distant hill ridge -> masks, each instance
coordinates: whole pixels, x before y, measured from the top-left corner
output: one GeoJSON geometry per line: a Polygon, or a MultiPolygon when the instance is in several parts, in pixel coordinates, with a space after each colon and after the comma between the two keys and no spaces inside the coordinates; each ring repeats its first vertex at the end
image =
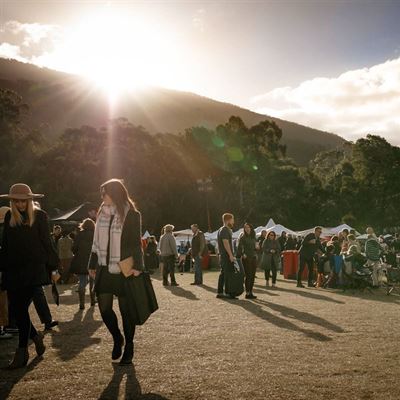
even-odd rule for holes
{"type": "Polygon", "coordinates": [[[32,127],[40,127],[44,134],[51,138],[56,137],[68,127],[79,127],[83,125],[91,125],[95,127],[105,126],[110,118],[124,117],[134,124],[144,126],[150,133],[180,133],[193,126],[202,126],[213,128],[227,121],[231,115],[239,116],[249,127],[265,119],[275,120],[283,131],[283,142],[288,145],[288,156],[293,158],[299,165],[304,165],[319,152],[341,146],[345,140],[339,136],[280,119],[259,114],[234,105],[214,100],[191,93],[153,87],[136,91],[117,100],[112,109],[105,93],[99,89],[95,89],[88,81],[81,77],[12,60],[0,59],[0,87],[16,90],[30,106],[30,112],[26,122],[32,127]]]}

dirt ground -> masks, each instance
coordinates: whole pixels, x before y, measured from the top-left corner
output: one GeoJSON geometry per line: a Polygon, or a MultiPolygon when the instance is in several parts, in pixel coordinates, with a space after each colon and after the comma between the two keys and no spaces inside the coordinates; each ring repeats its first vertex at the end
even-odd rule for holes
{"type": "MultiPolygon", "coordinates": [[[[0,370],[0,399],[239,399],[353,399],[400,399],[400,331],[399,326],[400,296],[395,294],[388,296],[383,292],[354,294],[337,290],[297,289],[294,282],[279,280],[277,290],[265,289],[261,271],[256,280],[256,300],[216,300],[217,272],[205,273],[204,287],[194,287],[189,285],[193,278],[192,274],[176,275],[181,287],[164,289],[157,275],[153,280],[159,302],[160,308],[144,326],[137,328],[134,367],[121,367],[111,362],[111,338],[102,322],[97,306],[78,312],[77,295],[72,286],[60,286],[61,302],[60,308],[51,303],[53,315],[61,324],[44,338],[48,349],[42,358],[34,358],[34,347],[30,347],[31,358],[27,368],[16,371],[0,370]]],[[[16,339],[0,341],[0,366],[5,366],[16,345],[16,339]]],[[[36,326],[40,326],[34,308],[31,313],[36,326]]]]}

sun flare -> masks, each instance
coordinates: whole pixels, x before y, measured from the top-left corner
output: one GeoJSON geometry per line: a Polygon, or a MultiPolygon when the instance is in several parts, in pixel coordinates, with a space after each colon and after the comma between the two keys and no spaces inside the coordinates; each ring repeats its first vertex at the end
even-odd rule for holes
{"type": "Polygon", "coordinates": [[[112,12],[108,10],[76,23],[67,36],[68,40],[62,44],[58,50],[57,63],[59,68],[84,75],[92,80],[97,85],[114,94],[140,87],[150,85],[180,88],[179,74],[179,67],[176,62],[179,51],[172,34],[153,24],[112,12]]]}

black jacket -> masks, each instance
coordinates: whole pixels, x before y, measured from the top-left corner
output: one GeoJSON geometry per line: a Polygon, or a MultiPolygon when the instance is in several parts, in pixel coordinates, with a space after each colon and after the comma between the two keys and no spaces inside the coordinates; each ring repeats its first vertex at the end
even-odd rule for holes
{"type": "Polygon", "coordinates": [[[88,274],[88,265],[92,247],[93,242],[94,230],[90,229],[79,231],[76,237],[73,244],[72,251],[74,255],[71,265],[70,272],[77,274],[88,274]]]}
{"type": "MultiPolygon", "coordinates": [[[[121,239],[121,261],[132,256],[134,261],[134,269],[139,270],[144,270],[143,252],[141,239],[142,235],[141,222],[141,213],[135,210],[130,209],[127,214],[123,225],[121,239]]],[[[89,261],[89,269],[98,269],[98,263],[97,254],[91,253],[89,261]]]]}
{"type": "Polygon", "coordinates": [[[5,289],[13,290],[29,286],[50,284],[50,270],[56,270],[59,264],[59,259],[51,241],[47,214],[43,211],[38,209],[34,211],[35,213],[35,221],[32,227],[26,225],[22,225],[14,227],[10,226],[11,213],[10,211],[5,215],[2,243],[0,254],[0,269],[3,273],[3,277],[2,282],[5,289]]]}

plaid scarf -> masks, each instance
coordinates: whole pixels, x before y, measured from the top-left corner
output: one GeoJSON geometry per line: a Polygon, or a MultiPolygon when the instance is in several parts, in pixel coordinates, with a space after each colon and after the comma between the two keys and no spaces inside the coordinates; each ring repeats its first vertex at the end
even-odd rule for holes
{"type": "Polygon", "coordinates": [[[125,209],[124,220],[121,221],[116,209],[115,206],[110,206],[102,205],[95,227],[94,238],[92,248],[92,252],[97,253],[99,265],[104,266],[108,266],[108,269],[111,274],[119,274],[121,271],[118,263],[121,261],[121,239],[123,226],[126,215],[129,209],[127,205],[125,209]],[[109,257],[109,261],[107,265],[107,252],[109,239],[110,241],[109,250],[110,248],[109,257]],[[110,232],[110,239],[109,236],[109,230],[110,232]]]}

